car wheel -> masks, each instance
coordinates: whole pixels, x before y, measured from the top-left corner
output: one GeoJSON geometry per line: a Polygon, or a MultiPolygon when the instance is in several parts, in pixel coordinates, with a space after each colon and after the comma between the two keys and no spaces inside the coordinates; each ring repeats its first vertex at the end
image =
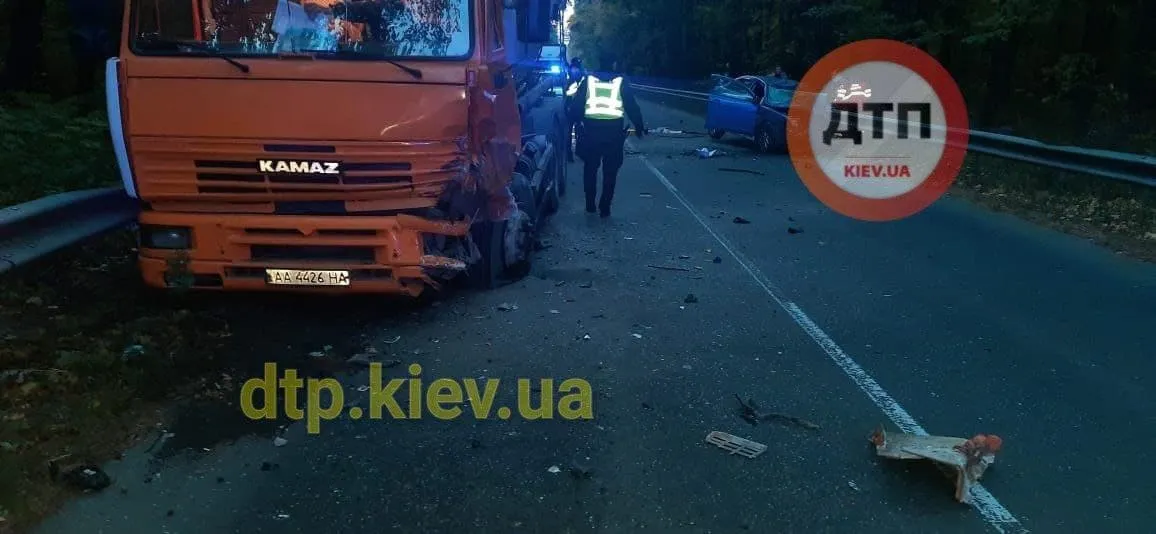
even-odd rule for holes
{"type": "Polygon", "coordinates": [[[710,137],[715,140],[719,140],[725,135],[725,131],[721,129],[713,129],[708,132],[710,137]]]}
{"type": "Polygon", "coordinates": [[[772,133],[770,129],[764,126],[760,126],[756,135],[756,142],[759,153],[769,153],[775,148],[775,141],[772,133]]]}

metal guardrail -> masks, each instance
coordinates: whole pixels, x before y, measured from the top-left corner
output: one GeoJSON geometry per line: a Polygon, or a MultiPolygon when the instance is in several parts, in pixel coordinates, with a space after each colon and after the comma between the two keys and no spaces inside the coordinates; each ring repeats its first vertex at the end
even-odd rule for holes
{"type": "MultiPolygon", "coordinates": [[[[1030,139],[969,129],[968,151],[1039,165],[1049,168],[1069,171],[1156,187],[1156,157],[1103,150],[1049,144],[1030,139]]],[[[706,103],[709,93],[639,84],[632,84],[635,89],[706,103]]]]}
{"type": "MultiPolygon", "coordinates": [[[[0,208],[0,274],[90,238],[124,226],[134,221],[139,213],[139,202],[129,197],[121,186],[60,193],[13,206],[0,208]]],[[[550,80],[531,76],[517,87],[519,104],[526,113],[538,105],[550,88],[550,80]]]]}
{"type": "Polygon", "coordinates": [[[49,196],[29,202],[0,209],[0,274],[81,241],[124,226],[136,219],[139,209],[137,201],[128,197],[123,188],[115,187],[68,192],[49,196]]]}

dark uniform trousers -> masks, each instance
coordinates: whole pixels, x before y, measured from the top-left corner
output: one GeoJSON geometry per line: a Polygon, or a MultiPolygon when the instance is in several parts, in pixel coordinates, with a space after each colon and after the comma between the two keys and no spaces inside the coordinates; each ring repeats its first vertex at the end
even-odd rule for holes
{"type": "Polygon", "coordinates": [[[584,165],[583,174],[587,212],[600,211],[604,214],[608,214],[614,197],[618,173],[624,162],[624,144],[626,137],[621,119],[605,120],[585,119],[581,127],[582,131],[578,139],[578,155],[583,161],[584,165]],[[602,190],[599,198],[597,185],[598,172],[601,167],[602,174],[602,190]]]}

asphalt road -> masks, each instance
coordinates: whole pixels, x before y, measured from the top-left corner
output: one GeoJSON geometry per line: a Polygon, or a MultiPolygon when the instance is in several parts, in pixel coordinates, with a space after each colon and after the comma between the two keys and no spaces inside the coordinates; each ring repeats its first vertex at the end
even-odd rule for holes
{"type": "MultiPolygon", "coordinates": [[[[1156,520],[1151,444],[1156,442],[1156,386],[1151,347],[1156,346],[1156,267],[1133,262],[1084,242],[948,198],[909,220],[887,224],[855,222],[827,210],[802,187],[784,156],[754,156],[743,143],[654,136],[631,142],[611,220],[583,214],[577,164],[571,166],[570,192],[545,234],[547,243],[528,278],[490,293],[456,293],[407,317],[384,316],[361,331],[383,359],[422,364],[424,378],[501,378],[498,406],[511,403],[514,378],[585,378],[595,391],[593,421],[493,420],[329,421],[315,437],[293,424],[277,448],[267,425],[251,425],[252,435],[218,443],[190,441],[149,450],[147,442],[106,467],[117,483],[102,493],[77,500],[41,526],[44,533],[359,532],[796,532],[837,531],[936,532],[1143,532],[1156,520]],[[929,465],[878,458],[865,438],[880,423],[920,427],[936,435],[999,434],[1005,449],[983,481],[991,496],[977,509],[953,502],[951,483],[929,465]],[[757,399],[763,408],[813,421],[819,431],[768,421],[754,427],[740,418],[735,394],[757,399]],[[769,446],[756,460],[730,455],[703,442],[710,430],[730,432],[769,446]],[[703,161],[687,153],[700,146],[720,146],[729,154],[703,161]]],[[[702,131],[700,117],[646,103],[647,126],[702,131]]],[[[345,376],[347,402],[365,398],[363,374],[345,376]]],[[[212,433],[222,424],[209,417],[176,435],[212,433]]],[[[299,307],[303,325],[335,303],[299,307]]],[[[407,377],[403,364],[387,371],[390,377],[407,377]]]]}

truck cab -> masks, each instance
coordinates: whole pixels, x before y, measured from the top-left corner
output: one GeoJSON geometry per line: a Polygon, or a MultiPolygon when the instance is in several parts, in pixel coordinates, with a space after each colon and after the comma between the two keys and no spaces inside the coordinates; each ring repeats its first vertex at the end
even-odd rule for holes
{"type": "Polygon", "coordinates": [[[518,95],[509,50],[525,46],[527,34],[548,38],[552,10],[561,11],[561,0],[127,0],[120,54],[106,65],[106,85],[112,138],[126,192],[139,201],[139,259],[143,280],[152,287],[174,288],[397,293],[413,295],[463,275],[478,286],[492,287],[514,268],[528,263],[533,233],[545,214],[556,208],[561,163],[552,150],[561,134],[549,120],[542,132],[523,132],[518,95]],[[536,20],[526,21],[527,4],[535,3],[536,20]],[[505,23],[516,18],[520,31],[509,31],[505,23]]]}

